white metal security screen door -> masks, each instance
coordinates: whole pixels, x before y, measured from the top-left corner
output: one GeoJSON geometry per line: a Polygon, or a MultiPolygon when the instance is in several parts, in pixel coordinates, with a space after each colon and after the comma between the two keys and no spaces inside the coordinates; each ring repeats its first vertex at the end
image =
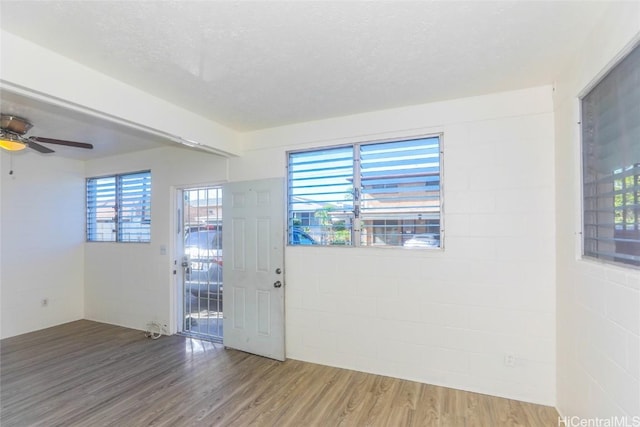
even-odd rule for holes
{"type": "Polygon", "coordinates": [[[284,360],[284,275],[283,271],[284,253],[284,188],[283,178],[256,181],[231,183],[223,186],[223,239],[226,243],[223,256],[225,285],[223,290],[225,331],[223,340],[224,346],[279,360],[284,360]]]}

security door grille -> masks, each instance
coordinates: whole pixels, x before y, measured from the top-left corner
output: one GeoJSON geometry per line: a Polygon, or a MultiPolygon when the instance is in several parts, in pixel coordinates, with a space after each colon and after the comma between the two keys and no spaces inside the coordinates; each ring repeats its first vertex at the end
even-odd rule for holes
{"type": "Polygon", "coordinates": [[[223,336],[223,285],[222,220],[222,189],[218,187],[183,189],[183,209],[184,249],[183,262],[184,269],[183,304],[184,322],[183,333],[219,342],[223,336]]]}

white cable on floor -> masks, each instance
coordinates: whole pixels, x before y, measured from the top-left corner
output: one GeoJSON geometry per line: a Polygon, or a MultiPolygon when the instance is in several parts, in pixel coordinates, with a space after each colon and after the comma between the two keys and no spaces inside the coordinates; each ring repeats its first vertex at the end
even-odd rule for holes
{"type": "Polygon", "coordinates": [[[162,335],[162,327],[159,322],[154,321],[152,321],[147,324],[147,331],[145,332],[145,336],[154,340],[160,338],[162,335]]]}

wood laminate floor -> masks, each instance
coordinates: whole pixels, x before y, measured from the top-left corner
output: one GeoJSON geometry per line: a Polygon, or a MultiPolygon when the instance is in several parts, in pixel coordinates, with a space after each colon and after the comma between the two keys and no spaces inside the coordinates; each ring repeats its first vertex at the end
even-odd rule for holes
{"type": "Polygon", "coordinates": [[[545,427],[558,425],[558,415],[554,408],[402,380],[292,360],[279,362],[224,348],[219,344],[177,336],[150,340],[140,331],[83,320],[7,339],[0,341],[0,423],[1,427],[20,426],[294,426],[508,426],[545,427]]]}

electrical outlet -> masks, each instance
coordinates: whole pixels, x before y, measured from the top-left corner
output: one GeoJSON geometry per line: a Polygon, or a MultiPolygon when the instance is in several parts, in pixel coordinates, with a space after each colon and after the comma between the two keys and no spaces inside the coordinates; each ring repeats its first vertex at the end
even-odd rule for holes
{"type": "Polygon", "coordinates": [[[43,307],[47,307],[49,302],[48,299],[49,298],[45,298],[41,300],[41,306],[43,307]]]}
{"type": "Polygon", "coordinates": [[[515,354],[511,353],[505,353],[504,358],[504,365],[508,367],[515,367],[516,363],[516,358],[515,354]]]}

